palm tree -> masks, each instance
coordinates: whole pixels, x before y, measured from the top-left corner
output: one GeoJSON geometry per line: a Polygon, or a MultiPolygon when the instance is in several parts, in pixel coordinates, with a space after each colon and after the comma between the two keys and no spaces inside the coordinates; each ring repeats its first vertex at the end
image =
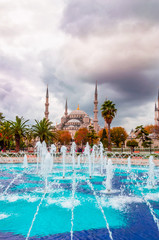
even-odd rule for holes
{"type": "Polygon", "coordinates": [[[6,147],[8,146],[10,141],[12,138],[12,133],[10,123],[9,121],[5,121],[1,124],[0,129],[0,141],[4,142],[3,143],[3,149],[4,153],[6,151],[6,147]]]}
{"type": "Polygon", "coordinates": [[[112,101],[108,100],[107,100],[102,104],[101,109],[101,111],[102,115],[108,126],[108,150],[111,151],[111,144],[110,129],[110,125],[112,121],[116,114],[117,110],[115,107],[115,105],[112,101]]]}
{"type": "Polygon", "coordinates": [[[54,128],[52,125],[52,122],[46,119],[47,118],[42,118],[44,119],[40,121],[36,120],[35,119],[36,124],[32,126],[33,130],[34,137],[39,137],[41,142],[46,141],[47,144],[50,139],[51,142],[52,138],[56,138],[56,134],[53,132],[54,128]]]}
{"type": "Polygon", "coordinates": [[[31,147],[33,147],[34,143],[34,138],[33,129],[32,128],[28,128],[28,129],[26,133],[26,139],[27,139],[26,143],[28,148],[31,147]]]}
{"type": "Polygon", "coordinates": [[[13,121],[10,122],[11,126],[11,130],[13,135],[14,135],[16,144],[16,152],[18,152],[20,148],[20,140],[23,138],[21,137],[25,137],[28,129],[28,125],[26,123],[30,120],[24,120],[24,119],[22,116],[21,118],[17,116],[16,115],[16,120],[15,122],[13,121]]]}

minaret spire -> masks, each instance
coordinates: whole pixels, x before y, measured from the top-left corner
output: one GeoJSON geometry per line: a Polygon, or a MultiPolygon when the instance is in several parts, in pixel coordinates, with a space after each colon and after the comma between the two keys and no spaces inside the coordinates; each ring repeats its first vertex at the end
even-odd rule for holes
{"type": "Polygon", "coordinates": [[[65,109],[65,116],[69,115],[68,114],[68,108],[67,104],[67,100],[66,98],[65,109]]]}
{"type": "Polygon", "coordinates": [[[98,104],[98,99],[97,84],[97,80],[96,83],[95,89],[94,102],[94,129],[97,133],[99,129],[98,120],[98,106],[97,108],[98,104]]]}
{"type": "Polygon", "coordinates": [[[158,91],[158,107],[157,105],[155,115],[157,115],[156,120],[156,124],[155,125],[159,126],[159,88],[158,91]]]}
{"type": "Polygon", "coordinates": [[[48,86],[47,84],[46,96],[45,109],[45,116],[46,120],[48,120],[49,112],[48,110],[49,106],[49,97],[48,86]]]}
{"type": "Polygon", "coordinates": [[[97,86],[97,82],[96,80],[95,93],[95,100],[98,101],[98,100],[97,97],[98,99],[97,86]]]}
{"type": "Polygon", "coordinates": [[[157,121],[158,111],[157,106],[155,101],[155,119],[154,119],[155,121],[155,125],[158,125],[157,121]]]}

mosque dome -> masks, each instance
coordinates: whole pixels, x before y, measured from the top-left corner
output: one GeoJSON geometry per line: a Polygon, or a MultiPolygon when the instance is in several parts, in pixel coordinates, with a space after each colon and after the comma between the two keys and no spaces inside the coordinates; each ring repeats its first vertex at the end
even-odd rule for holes
{"type": "Polygon", "coordinates": [[[77,109],[72,111],[69,115],[70,116],[74,117],[72,116],[76,117],[83,116],[81,117],[86,116],[88,115],[84,112],[84,111],[79,109],[79,104],[77,108],[77,109]]]}
{"type": "Polygon", "coordinates": [[[69,114],[72,115],[87,115],[84,111],[80,110],[74,110],[69,114]]]}

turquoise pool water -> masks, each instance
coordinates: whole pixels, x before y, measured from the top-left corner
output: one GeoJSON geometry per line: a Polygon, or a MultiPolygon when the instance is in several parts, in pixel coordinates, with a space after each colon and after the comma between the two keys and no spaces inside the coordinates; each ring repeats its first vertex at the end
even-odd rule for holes
{"type": "Polygon", "coordinates": [[[56,164],[53,171],[48,177],[48,186],[46,191],[44,178],[36,172],[36,165],[29,165],[29,169],[23,169],[22,165],[11,165],[0,165],[0,239],[26,239],[30,228],[31,230],[28,239],[71,239],[71,228],[73,233],[73,239],[110,239],[108,227],[112,234],[113,239],[159,239],[159,233],[158,229],[159,225],[159,176],[158,178],[159,169],[155,169],[156,186],[153,188],[147,188],[148,168],[132,168],[129,173],[126,166],[114,166],[114,174],[112,182],[112,191],[108,194],[104,192],[105,188],[104,182],[106,175],[100,176],[100,168],[96,166],[94,174],[90,180],[86,166],[75,169],[74,173],[70,166],[66,167],[66,175],[64,180],[62,177],[62,166],[56,164]],[[73,186],[73,179],[76,184],[73,186]]]}

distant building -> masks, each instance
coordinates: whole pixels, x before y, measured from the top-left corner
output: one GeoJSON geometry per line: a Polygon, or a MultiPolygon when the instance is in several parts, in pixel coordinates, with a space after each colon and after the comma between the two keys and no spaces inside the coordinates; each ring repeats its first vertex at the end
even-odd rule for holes
{"type": "Polygon", "coordinates": [[[159,127],[159,90],[158,93],[158,104],[155,103],[155,120],[154,118],[155,122],[155,125],[159,127]]]}
{"type": "MultiPolygon", "coordinates": [[[[65,110],[64,114],[61,118],[61,123],[56,125],[56,129],[59,130],[65,130],[69,131],[73,139],[77,130],[78,130],[81,128],[86,128],[88,129],[90,125],[94,127],[94,128],[97,133],[100,129],[100,127],[98,123],[98,98],[97,87],[97,83],[96,81],[94,100],[94,119],[91,119],[87,113],[82,110],[81,111],[78,104],[78,106],[76,110],[73,110],[69,115],[68,112],[68,106],[67,101],[66,99],[65,110]]],[[[49,112],[48,109],[49,103],[48,86],[47,89],[46,95],[45,112],[45,118],[48,119],[49,112]]]]}
{"type": "MultiPolygon", "coordinates": [[[[79,109],[79,104],[77,108],[77,109],[73,111],[69,114],[68,115],[65,107],[65,113],[63,117],[61,118],[61,122],[57,127],[58,130],[67,130],[71,133],[72,139],[74,136],[76,131],[80,128],[89,128],[90,125],[92,125],[92,121],[88,114],[83,111],[79,109]]],[[[67,104],[67,101],[66,102],[67,104]]]]}

